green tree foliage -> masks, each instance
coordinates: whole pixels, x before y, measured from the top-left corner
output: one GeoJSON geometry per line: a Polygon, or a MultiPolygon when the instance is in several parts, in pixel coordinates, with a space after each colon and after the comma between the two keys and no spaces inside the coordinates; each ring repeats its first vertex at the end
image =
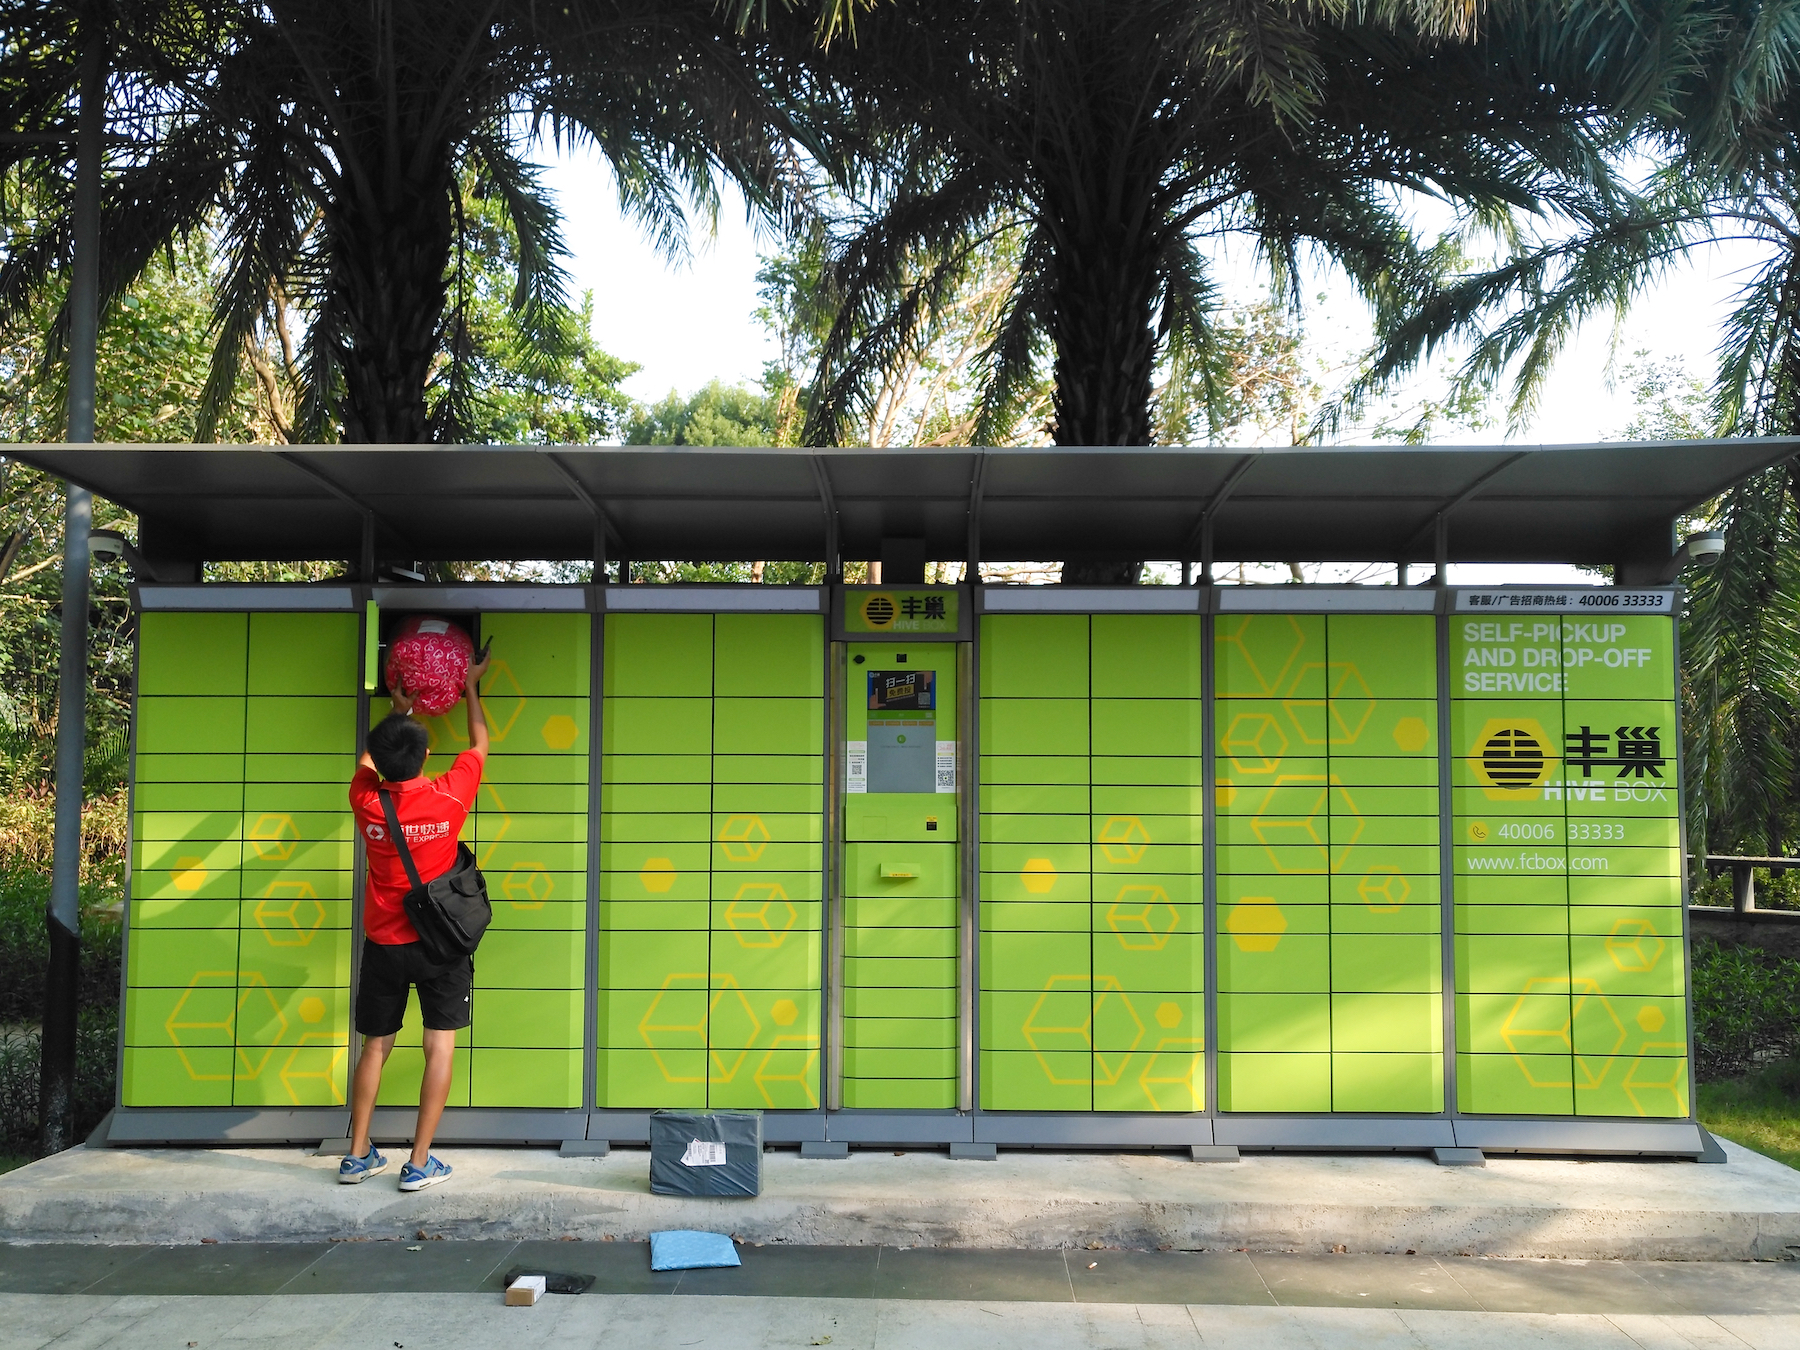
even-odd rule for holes
{"type": "Polygon", "coordinates": [[[460,417],[469,442],[589,444],[618,436],[632,405],[618,385],[639,367],[603,352],[592,337],[593,297],[585,292],[576,305],[551,301],[528,323],[514,302],[519,278],[528,266],[519,231],[500,191],[491,180],[472,176],[465,184],[458,226],[458,256],[451,266],[448,284],[461,290],[456,299],[466,345],[462,366],[440,357],[434,388],[445,390],[460,380],[465,409],[460,417]]]}
{"type": "Polygon", "coordinates": [[[199,435],[212,435],[236,382],[242,344],[290,297],[305,312],[295,438],[395,443],[465,439],[481,422],[470,395],[475,377],[474,288],[459,267],[464,174],[476,173],[513,225],[518,273],[508,303],[531,350],[570,359],[557,317],[564,307],[556,217],[522,152],[540,128],[589,138],[610,162],[626,205],[671,250],[682,247],[686,203],[716,211],[718,175],[735,177],[758,206],[775,212],[788,203],[799,160],[784,132],[790,66],[765,53],[711,0],[575,0],[543,7],[529,0],[277,0],[254,6],[219,0],[172,7],[138,0],[86,7],[16,0],[0,43],[0,123],[25,135],[0,143],[0,171],[28,180],[47,204],[44,216],[0,264],[0,332],[26,321],[69,254],[72,171],[30,138],[68,129],[82,49],[98,33],[110,55],[109,117],[116,131],[104,193],[102,286],[108,301],[127,288],[169,240],[214,227],[226,272],[217,297],[214,371],[200,402],[199,435]]]}
{"type": "Polygon", "coordinates": [[[632,445],[705,446],[760,446],[776,443],[776,420],[779,415],[778,399],[741,386],[727,385],[716,379],[685,400],[673,390],[656,404],[639,406],[624,429],[623,442],[632,445]]]}

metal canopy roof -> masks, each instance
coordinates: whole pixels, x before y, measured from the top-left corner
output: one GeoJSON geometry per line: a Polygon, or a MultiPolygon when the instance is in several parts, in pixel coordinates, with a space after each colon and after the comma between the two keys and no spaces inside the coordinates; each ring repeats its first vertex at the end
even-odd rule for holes
{"type": "Polygon", "coordinates": [[[75,481],[139,514],[145,553],[167,561],[357,558],[367,549],[384,558],[431,560],[594,557],[705,560],[879,558],[882,538],[924,539],[928,558],[996,561],[1115,558],[1275,561],[1431,561],[1439,547],[1450,561],[1535,561],[1603,565],[1667,559],[1675,520],[1746,475],[1800,453],[1800,437],[1525,447],[923,449],[919,450],[512,446],[0,446],[10,457],[75,481]]]}

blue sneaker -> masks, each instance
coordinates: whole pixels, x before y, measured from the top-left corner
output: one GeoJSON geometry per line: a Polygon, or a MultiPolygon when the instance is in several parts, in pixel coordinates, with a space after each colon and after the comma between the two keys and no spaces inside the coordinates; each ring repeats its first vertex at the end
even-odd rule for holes
{"type": "Polygon", "coordinates": [[[421,1167],[414,1164],[409,1160],[403,1164],[398,1185],[399,1190],[407,1192],[418,1191],[448,1179],[454,1169],[433,1155],[428,1155],[427,1163],[421,1167]]]}
{"type": "Polygon", "coordinates": [[[388,1160],[380,1154],[371,1141],[367,1154],[363,1156],[347,1155],[341,1160],[338,1179],[341,1184],[359,1184],[367,1178],[384,1170],[388,1160]]]}

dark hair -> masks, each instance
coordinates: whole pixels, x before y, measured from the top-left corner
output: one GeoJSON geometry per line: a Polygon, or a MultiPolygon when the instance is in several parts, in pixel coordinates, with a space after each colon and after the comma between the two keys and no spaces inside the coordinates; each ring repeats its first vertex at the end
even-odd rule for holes
{"type": "Polygon", "coordinates": [[[367,751],[383,779],[391,782],[407,780],[418,777],[422,770],[429,748],[429,734],[423,725],[404,714],[392,713],[368,732],[366,744],[367,751]]]}

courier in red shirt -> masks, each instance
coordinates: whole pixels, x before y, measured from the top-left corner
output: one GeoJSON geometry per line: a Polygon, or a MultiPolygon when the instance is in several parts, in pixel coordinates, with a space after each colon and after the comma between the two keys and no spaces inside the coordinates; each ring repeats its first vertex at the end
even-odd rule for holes
{"type": "Polygon", "coordinates": [[[402,903],[411,886],[382,801],[383,790],[390,799],[422,883],[449,872],[457,859],[458,838],[475,801],[489,747],[489,733],[477,686],[488,665],[484,651],[469,667],[464,689],[470,746],[435,780],[422,774],[429,754],[429,733],[410,716],[413,699],[400,689],[392,693],[392,713],[371,730],[348,795],[368,861],[363,916],[364,936],[355,1006],[355,1026],[364,1039],[352,1083],[351,1151],[340,1164],[340,1182],[360,1182],[387,1165],[368,1137],[384,1066],[403,1021],[410,992],[416,988],[422,1013],[424,1060],[419,1111],[410,1165],[402,1170],[401,1189],[416,1190],[448,1177],[452,1169],[430,1155],[430,1145],[448,1098],[457,1032],[470,1025],[473,969],[469,956],[441,966],[428,961],[402,903]]]}

